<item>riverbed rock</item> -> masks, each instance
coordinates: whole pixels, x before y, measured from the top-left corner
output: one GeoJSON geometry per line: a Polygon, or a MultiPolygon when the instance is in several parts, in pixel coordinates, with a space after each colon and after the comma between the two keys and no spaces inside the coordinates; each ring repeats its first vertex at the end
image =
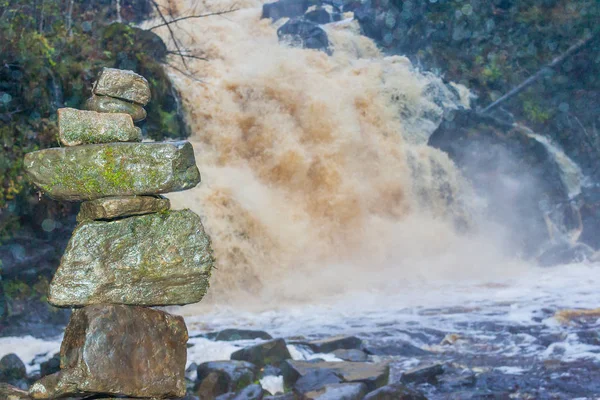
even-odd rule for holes
{"type": "Polygon", "coordinates": [[[261,368],[269,364],[277,366],[285,360],[292,358],[283,339],[277,339],[241,349],[235,352],[231,356],[231,360],[238,360],[247,361],[261,368]]]}
{"type": "Polygon", "coordinates": [[[342,360],[352,362],[364,362],[368,360],[368,355],[361,350],[353,349],[338,349],[333,352],[334,356],[342,360]]]}
{"type": "Polygon", "coordinates": [[[227,341],[250,340],[261,339],[265,340],[269,340],[273,339],[271,335],[264,331],[257,330],[239,329],[232,328],[210,333],[205,335],[209,339],[217,341],[227,341]]]}
{"type": "Polygon", "coordinates": [[[15,387],[4,383],[0,383],[0,399],[5,400],[31,400],[31,398],[27,392],[19,389],[15,387]]]}
{"type": "Polygon", "coordinates": [[[319,340],[308,342],[309,347],[315,352],[324,353],[329,353],[341,349],[362,349],[362,340],[355,336],[335,336],[319,340]]]}
{"type": "Polygon", "coordinates": [[[208,287],[208,282],[213,266],[213,259],[209,236],[205,233],[199,216],[189,210],[177,210],[132,217],[108,222],[92,221],[82,223],[75,229],[56,273],[50,285],[48,301],[57,307],[69,307],[108,303],[152,306],[196,303],[202,299],[208,287]]]}
{"type": "Polygon", "coordinates": [[[342,379],[340,375],[328,369],[315,369],[308,372],[299,378],[294,385],[294,392],[301,394],[318,391],[329,384],[336,384],[342,382],[342,379]]]}
{"type": "Polygon", "coordinates": [[[93,144],[117,142],[141,142],[142,137],[140,128],[134,126],[132,118],[129,114],[119,113],[110,114],[93,111],[78,110],[71,108],[60,108],[58,112],[59,140],[65,146],[77,146],[87,144],[93,144]]]}
{"type": "Polygon", "coordinates": [[[30,387],[30,395],[36,399],[46,399],[91,393],[98,393],[134,397],[181,397],[185,395],[185,375],[187,331],[183,318],[150,308],[115,305],[95,305],[75,310],[67,327],[61,347],[61,371],[43,378],[30,387]]]}
{"type": "Polygon", "coordinates": [[[93,93],[97,95],[103,95],[112,97],[137,103],[143,106],[149,102],[151,97],[151,92],[148,82],[144,77],[129,70],[123,70],[111,68],[104,68],[101,72],[93,88],[93,93]]]}
{"type": "Polygon", "coordinates": [[[296,47],[318,50],[328,52],[329,44],[327,33],[316,23],[302,19],[291,19],[277,30],[277,34],[280,41],[284,42],[296,47]]]}
{"type": "Polygon", "coordinates": [[[194,390],[195,394],[201,399],[213,399],[220,395],[225,394],[229,392],[228,387],[228,383],[226,375],[218,372],[212,372],[204,376],[194,390]]]}
{"type": "Polygon", "coordinates": [[[157,194],[185,190],[195,187],[200,181],[200,175],[196,166],[193,148],[189,142],[159,142],[155,143],[112,143],[48,149],[32,152],[25,155],[25,168],[32,182],[51,197],[57,200],[75,201],[92,200],[104,197],[157,194]]]}
{"type": "Polygon", "coordinates": [[[364,400],[427,400],[427,398],[421,393],[417,391],[410,389],[403,385],[398,383],[387,385],[376,390],[371,392],[364,397],[364,400]]]}
{"type": "Polygon", "coordinates": [[[48,360],[40,364],[40,376],[42,377],[53,374],[59,371],[60,371],[60,353],[56,353],[48,360]]]}
{"type": "Polygon", "coordinates": [[[269,3],[263,5],[262,16],[261,18],[269,18],[275,21],[281,18],[288,18],[297,17],[303,15],[310,5],[310,0],[280,0],[275,2],[269,3]]]}
{"type": "Polygon", "coordinates": [[[332,384],[324,386],[322,389],[304,394],[304,398],[308,400],[362,400],[367,392],[367,388],[365,384],[361,383],[344,383],[340,384],[332,384]]]}
{"type": "Polygon", "coordinates": [[[405,384],[412,383],[419,384],[424,383],[428,383],[435,384],[437,381],[437,377],[444,373],[444,368],[443,364],[436,363],[436,364],[422,366],[403,372],[400,381],[405,384]]]}
{"type": "Polygon", "coordinates": [[[26,376],[26,368],[22,360],[14,353],[11,353],[4,356],[0,359],[0,382],[13,383],[25,378],[26,376]]]}
{"type": "Polygon", "coordinates": [[[281,364],[285,387],[292,387],[297,380],[311,371],[322,369],[329,370],[341,376],[344,382],[360,382],[365,383],[370,391],[388,384],[389,374],[389,367],[388,363],[366,363],[344,362],[317,362],[288,360],[281,364]]]}
{"type": "Polygon", "coordinates": [[[78,222],[97,220],[110,220],[124,217],[154,213],[170,210],[170,200],[161,196],[124,196],[122,197],[109,197],[88,201],[82,203],[77,218],[78,222]]]}
{"type": "Polygon", "coordinates": [[[86,101],[84,106],[86,110],[95,111],[101,113],[124,113],[130,115],[134,122],[138,122],[144,120],[147,115],[146,110],[141,105],[107,96],[100,96],[94,95],[86,101]]]}
{"type": "Polygon", "coordinates": [[[249,385],[255,381],[257,377],[258,369],[254,364],[245,361],[229,360],[224,361],[216,361],[203,363],[198,366],[197,371],[197,380],[202,381],[205,379],[211,374],[216,374],[222,376],[222,380],[225,382],[226,390],[222,393],[229,392],[235,392],[249,385]]]}
{"type": "Polygon", "coordinates": [[[248,386],[240,391],[236,393],[229,393],[219,396],[214,400],[264,400],[265,392],[260,384],[253,384],[248,386]]]}

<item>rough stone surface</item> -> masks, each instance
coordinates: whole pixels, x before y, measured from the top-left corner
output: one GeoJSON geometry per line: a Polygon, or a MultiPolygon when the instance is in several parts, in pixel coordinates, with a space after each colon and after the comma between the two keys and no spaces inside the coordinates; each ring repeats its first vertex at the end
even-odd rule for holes
{"type": "Polygon", "coordinates": [[[230,393],[222,395],[216,398],[216,400],[263,400],[265,393],[263,389],[260,384],[253,384],[248,386],[240,391],[236,393],[230,393]]]}
{"type": "Polygon", "coordinates": [[[0,383],[0,399],[5,400],[32,400],[28,393],[24,391],[10,385],[2,383],[0,383]]]}
{"type": "Polygon", "coordinates": [[[136,122],[141,121],[145,119],[147,115],[146,110],[141,105],[107,96],[98,96],[94,95],[86,101],[84,108],[87,110],[103,113],[122,113],[129,114],[135,123],[136,122]]]}
{"type": "Polygon", "coordinates": [[[215,371],[216,372],[211,372],[205,376],[204,376],[195,389],[195,394],[197,394],[200,399],[213,399],[220,395],[228,393],[229,391],[228,387],[229,383],[226,375],[215,371]]]}
{"type": "Polygon", "coordinates": [[[418,367],[404,372],[400,379],[402,383],[414,383],[418,384],[425,383],[430,383],[435,384],[437,381],[437,376],[444,374],[444,368],[443,364],[434,364],[432,365],[427,365],[418,367]]]}
{"type": "Polygon", "coordinates": [[[145,105],[150,101],[151,95],[150,88],[147,80],[142,76],[137,74],[132,71],[109,68],[104,68],[95,83],[93,89],[94,94],[113,97],[129,101],[143,105],[145,105]]]}
{"type": "Polygon", "coordinates": [[[376,390],[369,393],[363,400],[427,400],[427,398],[422,394],[416,391],[410,389],[400,384],[393,384],[384,386],[376,390]]]}
{"type": "Polygon", "coordinates": [[[81,223],[74,231],[49,290],[49,303],[60,307],[83,306],[93,304],[167,305],[196,303],[201,300],[207,289],[213,261],[210,239],[204,230],[199,216],[189,210],[179,210],[133,217],[107,222],[93,221],[81,223]]]}
{"type": "Polygon", "coordinates": [[[254,364],[244,361],[229,360],[225,361],[216,361],[203,363],[198,366],[197,371],[197,378],[199,381],[203,381],[211,374],[216,374],[222,376],[224,381],[226,384],[226,390],[221,393],[230,392],[235,392],[253,383],[257,377],[258,369],[254,364]]]}
{"type": "Polygon", "coordinates": [[[303,394],[320,390],[329,384],[335,384],[343,382],[340,375],[328,369],[316,369],[307,372],[296,381],[293,388],[295,393],[303,394]]]}
{"type": "Polygon", "coordinates": [[[267,340],[271,340],[272,336],[266,332],[258,330],[235,329],[231,328],[232,329],[226,329],[219,331],[206,334],[206,338],[218,341],[226,341],[249,340],[260,339],[267,340]]]}
{"type": "Polygon", "coordinates": [[[76,218],[78,222],[97,220],[108,220],[137,215],[141,215],[165,211],[170,209],[170,203],[169,199],[159,196],[126,196],[122,197],[108,197],[84,202],[81,204],[80,211],[76,218]]]}
{"type": "Polygon", "coordinates": [[[187,142],[168,142],[163,143],[114,143],[47,149],[25,154],[25,168],[32,182],[51,197],[57,200],[75,201],[90,200],[105,197],[157,194],[184,190],[195,187],[200,181],[200,175],[196,165],[192,146],[187,142]]]}
{"type": "Polygon", "coordinates": [[[11,353],[4,356],[0,359],[0,382],[14,383],[14,382],[26,377],[26,368],[23,362],[16,354],[11,353]]]}
{"type": "Polygon", "coordinates": [[[319,369],[324,369],[329,370],[341,376],[344,382],[364,382],[367,386],[368,390],[373,390],[387,384],[389,377],[389,367],[388,363],[366,363],[344,362],[316,362],[288,360],[282,363],[282,369],[285,387],[291,387],[300,378],[309,372],[319,369]]]}
{"type": "Polygon", "coordinates": [[[142,139],[141,130],[133,125],[133,121],[131,115],[120,113],[112,114],[100,113],[93,111],[87,111],[70,108],[63,108],[58,110],[59,140],[65,146],[75,146],[87,144],[93,144],[117,142],[141,142],[142,139]]]}
{"type": "Polygon", "coordinates": [[[261,368],[268,364],[273,365],[278,365],[285,360],[292,358],[283,339],[276,339],[270,341],[238,350],[231,355],[231,360],[238,360],[247,361],[261,368]]]}
{"type": "Polygon", "coordinates": [[[367,388],[365,384],[361,383],[344,383],[340,384],[333,384],[327,385],[323,388],[317,391],[306,393],[304,394],[304,398],[308,400],[362,400],[367,392],[367,388]]]}
{"type": "Polygon", "coordinates": [[[45,399],[90,393],[99,393],[135,397],[181,397],[185,395],[185,375],[187,331],[183,318],[149,308],[114,305],[95,305],[74,311],[67,327],[61,347],[61,371],[43,378],[31,387],[30,395],[36,399],[45,399]]]}
{"type": "Polygon", "coordinates": [[[46,361],[41,363],[40,366],[40,376],[42,377],[53,374],[59,371],[60,369],[60,353],[55,353],[53,357],[46,361]]]}
{"type": "Polygon", "coordinates": [[[362,345],[362,340],[354,336],[337,336],[309,342],[308,344],[314,352],[327,353],[332,352],[339,349],[361,349],[362,345]]]}
{"type": "Polygon", "coordinates": [[[340,349],[333,351],[333,355],[338,358],[345,361],[356,362],[364,362],[368,360],[368,355],[364,352],[360,350],[354,349],[340,349]]]}

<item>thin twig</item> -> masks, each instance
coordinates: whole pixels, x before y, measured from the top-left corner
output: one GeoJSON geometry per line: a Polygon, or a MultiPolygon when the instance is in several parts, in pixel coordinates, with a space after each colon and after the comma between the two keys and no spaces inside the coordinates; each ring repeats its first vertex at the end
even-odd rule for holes
{"type": "Polygon", "coordinates": [[[212,16],[224,15],[225,14],[232,13],[239,10],[240,9],[234,8],[236,9],[232,9],[223,11],[209,13],[205,14],[195,15],[191,15],[173,19],[170,21],[166,21],[163,17],[163,23],[157,25],[150,28],[148,28],[148,30],[152,30],[156,29],[160,27],[167,26],[172,23],[176,23],[180,21],[195,18],[202,18],[212,16]]]}
{"type": "Polygon", "coordinates": [[[173,64],[169,63],[167,63],[168,66],[181,73],[185,76],[197,82],[204,83],[202,80],[187,72],[183,70],[177,66],[173,64]]]}
{"type": "Polygon", "coordinates": [[[171,37],[173,41],[175,46],[181,57],[182,62],[185,68],[188,69],[187,63],[186,62],[185,57],[183,57],[181,49],[177,41],[174,33],[170,25],[170,22],[167,21],[161,10],[159,6],[155,0],[151,0],[155,8],[169,31],[171,37]]]}
{"type": "Polygon", "coordinates": [[[180,53],[175,51],[167,51],[167,54],[174,55],[176,55],[180,57],[184,57],[194,59],[205,61],[208,61],[208,58],[198,56],[191,54],[184,53],[180,53]]]}

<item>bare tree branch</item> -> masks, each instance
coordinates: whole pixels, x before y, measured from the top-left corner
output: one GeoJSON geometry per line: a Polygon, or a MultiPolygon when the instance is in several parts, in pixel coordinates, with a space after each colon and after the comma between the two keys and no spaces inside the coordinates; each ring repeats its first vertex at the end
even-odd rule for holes
{"type": "Polygon", "coordinates": [[[152,30],[156,29],[160,27],[167,26],[172,23],[176,23],[180,21],[196,18],[202,18],[212,16],[224,15],[225,14],[232,13],[239,10],[238,8],[232,8],[232,9],[221,11],[204,14],[195,15],[191,15],[173,19],[170,21],[166,21],[163,17],[163,23],[153,26],[147,30],[152,30]]]}
{"type": "Polygon", "coordinates": [[[170,25],[170,22],[167,21],[159,6],[155,0],[151,0],[151,1],[159,15],[163,21],[169,31],[169,33],[173,41],[177,51],[181,57],[182,62],[185,68],[188,69],[188,67],[185,58],[182,54],[182,52],[174,33],[170,25]]]}
{"type": "Polygon", "coordinates": [[[180,57],[184,57],[194,59],[205,61],[208,61],[208,58],[195,55],[184,52],[171,51],[167,51],[167,54],[174,55],[176,55],[180,57]]]}

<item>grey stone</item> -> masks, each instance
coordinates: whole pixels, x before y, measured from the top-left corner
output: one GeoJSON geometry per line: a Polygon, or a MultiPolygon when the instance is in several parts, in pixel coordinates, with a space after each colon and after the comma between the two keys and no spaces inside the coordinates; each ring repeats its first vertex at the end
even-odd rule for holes
{"type": "Polygon", "coordinates": [[[19,389],[15,387],[4,383],[0,383],[0,399],[5,400],[31,400],[31,398],[27,392],[19,389]]]}
{"type": "Polygon", "coordinates": [[[403,383],[414,383],[418,384],[425,383],[436,383],[437,379],[437,376],[444,374],[444,368],[443,364],[434,364],[422,366],[403,372],[400,381],[403,383]]]}
{"type": "Polygon", "coordinates": [[[152,306],[196,303],[202,299],[208,287],[208,282],[213,265],[213,259],[209,236],[205,233],[199,216],[189,210],[180,210],[132,217],[108,222],[92,221],[82,223],[75,229],[64,254],[59,267],[50,285],[48,301],[55,306],[68,307],[108,303],[152,306]]]}
{"type": "Polygon", "coordinates": [[[137,215],[141,215],[165,211],[170,209],[170,203],[169,199],[159,196],[124,196],[122,197],[109,197],[88,201],[82,203],[77,218],[78,222],[97,220],[108,220],[137,215]]]}
{"type": "Polygon", "coordinates": [[[316,391],[323,388],[329,384],[334,384],[342,382],[340,375],[328,369],[316,369],[307,372],[296,381],[293,388],[295,393],[303,394],[316,391]]]}
{"type": "Polygon", "coordinates": [[[249,340],[260,339],[267,340],[271,340],[273,337],[266,332],[258,330],[236,329],[232,328],[210,333],[205,335],[207,338],[218,341],[228,341],[249,340]]]}
{"type": "Polygon", "coordinates": [[[341,384],[332,384],[324,386],[323,388],[317,391],[306,393],[304,394],[304,398],[308,400],[362,400],[367,392],[367,386],[363,383],[343,383],[341,384]]]}
{"type": "Polygon", "coordinates": [[[87,144],[93,144],[117,142],[141,142],[142,139],[141,130],[133,125],[133,121],[130,115],[121,113],[117,114],[110,114],[100,113],[93,111],[87,111],[70,108],[60,108],[58,112],[59,140],[65,146],[75,146],[87,144]]]}
{"type": "Polygon", "coordinates": [[[338,358],[345,361],[356,362],[364,362],[368,360],[368,355],[364,352],[360,350],[354,349],[338,349],[333,352],[334,356],[338,358]]]}
{"type": "Polygon", "coordinates": [[[339,349],[361,349],[362,345],[362,340],[354,336],[337,336],[309,342],[308,344],[313,351],[323,353],[329,353],[339,349]]]}
{"type": "Polygon", "coordinates": [[[222,393],[229,392],[235,392],[253,383],[257,379],[258,368],[252,363],[244,361],[230,360],[224,361],[216,361],[203,363],[198,366],[197,371],[197,380],[202,381],[211,374],[215,374],[222,375],[226,384],[226,390],[222,393]]]}
{"type": "Polygon", "coordinates": [[[261,400],[265,397],[265,392],[260,384],[253,384],[248,386],[240,391],[232,395],[227,395],[221,396],[216,399],[220,400],[261,400]]]}
{"type": "Polygon", "coordinates": [[[281,364],[285,387],[291,387],[300,378],[309,372],[319,369],[327,369],[341,376],[344,382],[361,382],[367,385],[368,390],[373,390],[387,384],[389,377],[389,367],[388,363],[367,363],[345,362],[316,362],[288,360],[281,364]]]}
{"type": "Polygon", "coordinates": [[[75,310],[67,327],[61,347],[61,371],[41,379],[30,388],[30,395],[35,399],[46,399],[94,393],[101,393],[107,396],[144,397],[181,397],[185,395],[185,368],[187,353],[186,344],[188,336],[183,318],[150,308],[115,305],[97,305],[75,310]]]}
{"type": "Polygon", "coordinates": [[[91,200],[104,197],[158,194],[189,189],[195,187],[200,181],[200,175],[196,165],[192,146],[187,142],[164,142],[162,143],[116,143],[45,149],[26,154],[24,163],[26,171],[34,184],[54,199],[72,201],[91,200]]]}
{"type": "Polygon", "coordinates": [[[229,392],[228,387],[228,381],[226,375],[215,371],[216,372],[211,372],[202,378],[202,379],[194,390],[196,395],[201,399],[214,399],[218,396],[229,392]]]}
{"type": "Polygon", "coordinates": [[[53,374],[59,371],[60,369],[60,353],[55,353],[53,357],[46,361],[41,363],[40,366],[40,376],[42,377],[53,374]]]}
{"type": "Polygon", "coordinates": [[[241,360],[250,362],[261,368],[267,365],[272,365],[276,366],[285,360],[292,358],[283,339],[276,339],[270,341],[238,350],[231,355],[231,360],[241,360]]]}
{"type": "Polygon", "coordinates": [[[93,89],[93,94],[102,95],[118,98],[140,104],[144,106],[150,101],[151,93],[148,82],[144,77],[129,70],[123,70],[111,68],[104,68],[95,83],[93,89]]]}
{"type": "Polygon", "coordinates": [[[136,122],[141,121],[145,119],[147,115],[146,110],[141,105],[107,96],[100,96],[94,95],[86,101],[84,108],[87,110],[103,113],[122,113],[129,114],[135,123],[136,122]]]}
{"type": "Polygon", "coordinates": [[[0,382],[13,383],[26,377],[26,368],[22,360],[14,353],[11,353],[4,356],[0,359],[0,382]]]}
{"type": "Polygon", "coordinates": [[[427,400],[427,398],[421,393],[408,388],[401,384],[396,383],[394,384],[386,385],[376,390],[371,392],[364,397],[364,400],[427,400]]]}

